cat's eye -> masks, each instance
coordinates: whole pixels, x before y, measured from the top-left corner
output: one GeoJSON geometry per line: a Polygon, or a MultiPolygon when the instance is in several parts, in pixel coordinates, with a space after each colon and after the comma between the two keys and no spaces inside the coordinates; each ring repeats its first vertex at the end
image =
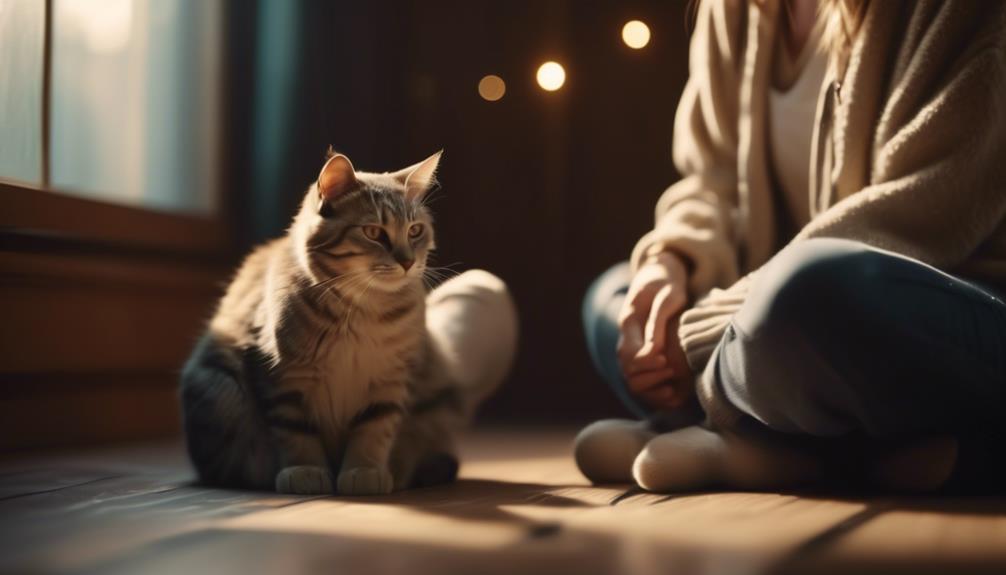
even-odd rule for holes
{"type": "Polygon", "coordinates": [[[365,225],[361,227],[364,234],[367,238],[372,240],[377,241],[381,238],[383,233],[383,229],[379,226],[373,225],[365,225]]]}
{"type": "Polygon", "coordinates": [[[423,224],[419,223],[415,223],[410,226],[408,230],[408,236],[411,238],[415,238],[419,236],[423,233],[424,229],[423,224]]]}

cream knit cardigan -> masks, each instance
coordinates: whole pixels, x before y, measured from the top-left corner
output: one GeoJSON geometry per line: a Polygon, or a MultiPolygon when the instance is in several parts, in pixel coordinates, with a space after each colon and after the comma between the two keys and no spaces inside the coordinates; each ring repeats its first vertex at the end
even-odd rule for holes
{"type": "MultiPolygon", "coordinates": [[[[849,53],[833,57],[818,100],[811,169],[811,220],[791,241],[797,242],[816,237],[847,238],[912,257],[954,274],[1006,287],[1006,0],[872,0],[849,53]]],[[[656,226],[637,243],[631,259],[635,269],[647,254],[671,249],[692,264],[688,290],[695,305],[683,314],[678,335],[697,378],[698,395],[712,421],[728,426],[737,415],[716,388],[706,364],[732,316],[743,303],[752,276],[781,248],[767,146],[767,101],[779,0],[767,0],[761,7],[747,0],[702,0],[690,50],[690,76],[676,112],[672,157],[683,178],[663,193],[656,207],[656,226]]]]}

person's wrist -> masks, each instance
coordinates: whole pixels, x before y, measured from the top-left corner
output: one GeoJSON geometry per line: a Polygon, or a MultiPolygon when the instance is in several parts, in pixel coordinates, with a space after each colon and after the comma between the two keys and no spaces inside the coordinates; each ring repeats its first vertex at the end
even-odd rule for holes
{"type": "Polygon", "coordinates": [[[645,253],[642,261],[644,265],[648,263],[657,263],[669,267],[675,267],[689,274],[691,267],[690,260],[678,252],[669,248],[658,244],[649,247],[645,253]]]}

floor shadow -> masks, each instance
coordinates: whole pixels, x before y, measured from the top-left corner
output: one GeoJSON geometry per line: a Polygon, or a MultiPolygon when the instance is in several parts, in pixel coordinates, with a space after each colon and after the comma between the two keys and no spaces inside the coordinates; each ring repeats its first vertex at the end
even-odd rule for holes
{"type": "Polygon", "coordinates": [[[343,499],[355,503],[393,505],[425,513],[440,515],[454,520],[478,522],[494,522],[524,528],[528,538],[540,538],[554,535],[561,531],[562,525],[558,521],[536,520],[506,511],[504,507],[512,505],[535,506],[549,508],[589,508],[605,506],[605,504],[594,504],[555,493],[563,489],[590,487],[582,485],[559,485],[462,478],[448,484],[407,490],[387,496],[348,498],[343,499]]]}
{"type": "Polygon", "coordinates": [[[825,490],[787,492],[801,498],[832,502],[840,502],[864,505],[863,509],[820,532],[812,535],[766,571],[769,575],[789,575],[815,573],[875,573],[887,575],[899,573],[1006,573],[1003,557],[954,557],[952,563],[934,562],[920,562],[918,557],[893,554],[876,553],[868,557],[848,557],[837,559],[827,555],[828,551],[846,536],[885,515],[898,512],[933,513],[949,516],[1006,517],[1006,497],[991,496],[947,497],[919,495],[915,496],[891,495],[883,496],[843,493],[830,493],[825,490]]]}

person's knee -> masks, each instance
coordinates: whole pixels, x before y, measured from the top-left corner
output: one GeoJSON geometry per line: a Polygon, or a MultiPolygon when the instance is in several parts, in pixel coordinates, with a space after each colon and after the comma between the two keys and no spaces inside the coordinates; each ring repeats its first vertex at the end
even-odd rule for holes
{"type": "Polygon", "coordinates": [[[734,324],[747,338],[767,342],[784,341],[793,337],[812,337],[814,333],[830,330],[833,322],[844,322],[843,315],[860,300],[869,296],[869,286],[875,284],[884,268],[884,261],[888,256],[857,242],[826,238],[808,240],[795,244],[782,251],[762,269],[755,281],[744,305],[734,319],[734,324]]]}
{"type": "Polygon", "coordinates": [[[473,269],[461,273],[447,280],[431,292],[430,303],[434,303],[442,299],[455,296],[470,297],[490,302],[507,301],[511,298],[508,289],[504,281],[497,276],[485,270],[479,269],[473,269]]]}
{"type": "Polygon", "coordinates": [[[494,385],[503,379],[515,356],[519,329],[516,307],[505,283],[498,277],[484,270],[470,270],[448,280],[431,292],[427,299],[427,324],[431,337],[446,356],[454,371],[453,375],[462,382],[490,382],[494,385]]]}
{"type": "Polygon", "coordinates": [[[485,338],[494,340],[500,346],[497,352],[511,358],[515,352],[519,326],[517,310],[509,289],[501,278],[481,269],[465,271],[457,277],[459,283],[464,287],[464,294],[478,302],[478,317],[473,319],[481,324],[481,332],[485,338]]]}
{"type": "Polygon", "coordinates": [[[622,483],[632,481],[632,468],[634,460],[644,447],[655,435],[643,421],[611,419],[598,421],[585,427],[577,436],[574,442],[574,458],[582,474],[595,483],[622,483]]]}
{"type": "Polygon", "coordinates": [[[822,378],[810,376],[809,370],[826,368],[815,363],[823,360],[836,345],[850,345],[848,309],[863,307],[870,304],[870,285],[876,283],[884,268],[883,260],[889,256],[854,242],[830,239],[815,239],[790,246],[764,267],[755,281],[741,310],[735,315],[717,354],[717,374],[724,389],[733,390],[734,397],[765,422],[780,425],[807,411],[821,394],[829,396],[843,391],[818,389],[822,378]]]}
{"type": "MultiPolygon", "coordinates": [[[[629,402],[621,390],[624,384],[617,358],[616,351],[619,336],[618,313],[630,280],[631,271],[628,262],[623,262],[611,267],[594,281],[586,292],[582,307],[583,332],[587,349],[594,367],[607,383],[614,388],[623,402],[629,402]]],[[[639,412],[638,408],[630,405],[630,411],[639,412]]]]}
{"type": "Polygon", "coordinates": [[[505,283],[502,279],[487,271],[479,269],[464,272],[446,281],[431,292],[427,300],[427,305],[433,307],[449,300],[466,303],[492,315],[509,318],[516,321],[516,310],[510,293],[505,283]]]}

